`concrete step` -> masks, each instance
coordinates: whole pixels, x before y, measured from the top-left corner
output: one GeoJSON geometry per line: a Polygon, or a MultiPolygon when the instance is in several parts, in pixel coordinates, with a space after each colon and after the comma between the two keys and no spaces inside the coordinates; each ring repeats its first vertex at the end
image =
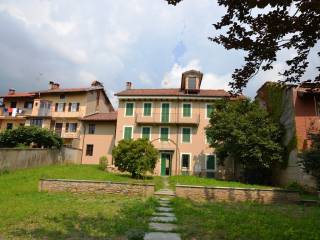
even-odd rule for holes
{"type": "Polygon", "coordinates": [[[181,240],[180,234],[174,233],[157,232],[150,232],[145,235],[144,240],[181,240]]]}
{"type": "Polygon", "coordinates": [[[152,222],[149,224],[149,228],[154,231],[169,232],[173,232],[177,229],[177,225],[176,224],[166,223],[160,223],[152,222]]]}

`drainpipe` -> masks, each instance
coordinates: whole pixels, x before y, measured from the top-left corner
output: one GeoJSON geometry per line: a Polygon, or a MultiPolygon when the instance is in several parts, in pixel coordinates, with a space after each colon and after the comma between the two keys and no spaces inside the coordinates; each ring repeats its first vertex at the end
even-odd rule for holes
{"type": "Polygon", "coordinates": [[[180,98],[178,97],[176,113],[177,115],[177,121],[176,128],[177,126],[176,142],[176,175],[178,175],[178,158],[179,158],[178,154],[178,150],[179,138],[178,140],[179,132],[179,115],[180,117],[179,113],[180,101],[179,102],[180,98]]]}
{"type": "Polygon", "coordinates": [[[83,151],[84,147],[84,143],[86,134],[86,124],[85,121],[83,125],[84,127],[83,126],[84,131],[82,144],[82,148],[81,161],[81,165],[83,161],[83,157],[84,149],[83,151]]]}

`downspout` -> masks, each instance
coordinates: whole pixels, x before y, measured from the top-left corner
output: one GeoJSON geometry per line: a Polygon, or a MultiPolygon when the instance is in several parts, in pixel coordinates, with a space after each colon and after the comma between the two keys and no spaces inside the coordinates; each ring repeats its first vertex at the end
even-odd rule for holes
{"type": "Polygon", "coordinates": [[[179,102],[180,98],[178,96],[177,107],[177,111],[176,109],[177,117],[177,121],[176,128],[177,126],[176,142],[176,175],[178,175],[178,156],[179,158],[178,153],[179,155],[178,150],[179,138],[178,140],[179,132],[179,115],[180,117],[179,113],[180,101],[179,102]]]}
{"type": "Polygon", "coordinates": [[[83,151],[84,147],[84,143],[86,134],[86,123],[83,124],[84,128],[83,126],[84,130],[83,139],[82,144],[82,148],[81,161],[81,165],[83,161],[83,159],[84,149],[83,151]]]}

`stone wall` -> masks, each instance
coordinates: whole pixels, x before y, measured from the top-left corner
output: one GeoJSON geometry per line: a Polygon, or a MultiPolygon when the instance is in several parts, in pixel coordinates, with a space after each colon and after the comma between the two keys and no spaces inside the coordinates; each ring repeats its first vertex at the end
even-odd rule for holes
{"type": "Polygon", "coordinates": [[[268,204],[271,203],[297,203],[300,199],[299,193],[295,191],[291,191],[274,189],[256,189],[217,187],[190,186],[190,185],[176,185],[176,194],[178,197],[187,198],[196,201],[200,201],[237,202],[251,201],[268,204]]]}
{"type": "Polygon", "coordinates": [[[78,180],[51,179],[41,179],[39,183],[39,191],[50,192],[63,192],[82,193],[105,194],[117,194],[133,196],[141,196],[148,197],[153,195],[156,187],[152,184],[143,184],[125,183],[121,183],[106,181],[100,181],[78,180]]]}
{"type": "Polygon", "coordinates": [[[32,149],[34,148],[27,149],[5,148],[0,148],[0,170],[6,169],[11,170],[27,168],[50,165],[54,164],[69,163],[80,164],[81,160],[82,150],[74,148],[69,148],[65,147],[60,150],[56,149],[32,149]]]}

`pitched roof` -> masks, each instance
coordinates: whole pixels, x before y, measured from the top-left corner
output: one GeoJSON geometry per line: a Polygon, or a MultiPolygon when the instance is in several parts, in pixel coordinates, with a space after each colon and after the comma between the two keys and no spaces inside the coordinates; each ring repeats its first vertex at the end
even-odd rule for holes
{"type": "Polygon", "coordinates": [[[80,120],[85,121],[116,121],[117,119],[117,112],[115,111],[116,112],[102,113],[96,113],[89,115],[85,116],[80,120]]]}
{"type": "Polygon", "coordinates": [[[179,88],[176,88],[172,89],[131,89],[125,90],[115,94],[115,96],[180,96],[201,97],[230,97],[229,93],[222,89],[210,90],[202,89],[198,92],[193,94],[187,93],[179,88]]]}
{"type": "Polygon", "coordinates": [[[17,92],[13,94],[8,94],[0,96],[0,98],[5,98],[20,97],[33,97],[37,94],[26,92],[17,92]]]}
{"type": "Polygon", "coordinates": [[[52,89],[36,91],[33,93],[38,93],[42,94],[47,93],[57,93],[74,92],[86,92],[95,90],[104,89],[103,87],[89,87],[85,88],[62,88],[52,89]]]}

